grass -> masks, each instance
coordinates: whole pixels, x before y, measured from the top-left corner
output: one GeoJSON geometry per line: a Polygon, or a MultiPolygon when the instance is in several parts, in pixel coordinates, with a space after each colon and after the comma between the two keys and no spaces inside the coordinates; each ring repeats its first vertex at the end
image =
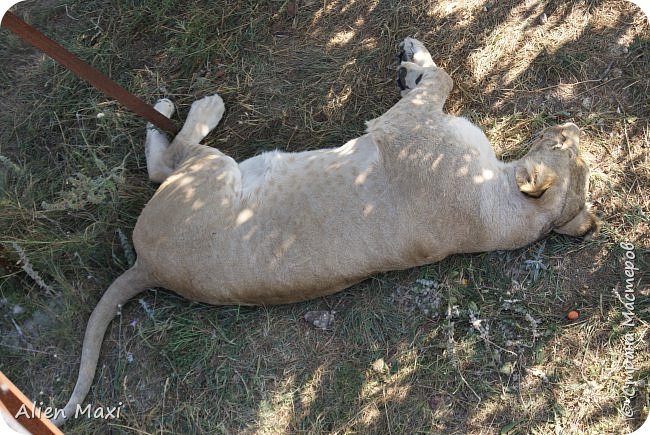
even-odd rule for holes
{"type": "MultiPolygon", "coordinates": [[[[626,1],[591,2],[383,1],[142,2],[115,0],[108,2],[22,2],[15,12],[147,101],[166,96],[177,102],[180,123],[193,100],[217,90],[227,105],[226,117],[205,142],[240,160],[272,148],[294,151],[338,145],[364,131],[363,121],[384,113],[398,98],[394,83],[396,44],[409,34],[421,38],[456,82],[446,110],[468,117],[483,128],[501,158],[512,160],[525,154],[530,137],[546,126],[571,120],[583,128],[582,146],[592,169],[590,198],[605,223],[597,240],[575,240],[556,235],[516,251],[454,256],[423,268],[378,275],[342,293],[300,304],[264,308],[212,307],[188,302],[165,290],[150,290],[126,307],[107,332],[97,375],[87,403],[109,406],[124,402],[120,421],[76,420],[65,427],[68,433],[173,433],[628,433],[641,425],[649,411],[648,271],[650,185],[647,21],[638,8],[626,1]],[[623,240],[635,245],[635,326],[623,326],[623,306],[611,290],[625,288],[623,240]],[[630,404],[634,417],[622,416],[626,333],[633,333],[636,392],[630,404]],[[328,330],[313,329],[302,317],[311,310],[336,310],[334,325],[328,330]],[[570,308],[580,311],[579,321],[569,322],[564,316],[570,308]]],[[[128,240],[138,213],[157,187],[147,181],[143,147],[143,122],[4,30],[0,31],[0,81],[0,107],[0,368],[31,398],[59,407],[66,402],[76,376],[83,327],[100,294],[132,260],[128,240]],[[34,273],[53,290],[48,292],[27,271],[25,257],[34,273]]]]}

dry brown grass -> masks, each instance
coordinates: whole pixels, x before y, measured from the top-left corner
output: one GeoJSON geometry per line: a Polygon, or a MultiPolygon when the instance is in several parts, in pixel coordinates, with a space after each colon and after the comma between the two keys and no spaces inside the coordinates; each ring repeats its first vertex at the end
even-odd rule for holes
{"type": "MultiPolygon", "coordinates": [[[[291,151],[338,145],[363,131],[363,121],[381,114],[399,98],[393,83],[397,42],[407,35],[419,37],[456,82],[446,110],[466,116],[483,127],[502,159],[524,155],[529,138],[545,126],[572,120],[583,129],[582,147],[593,169],[591,200],[605,222],[599,239],[580,242],[557,236],[518,251],[456,256],[416,270],[381,275],[340,294],[302,304],[264,308],[210,307],[185,301],[164,290],[141,295],[154,314],[152,319],[138,302],[129,304],[108,332],[98,373],[87,403],[112,405],[126,403],[120,421],[77,420],[65,428],[72,433],[106,432],[171,433],[296,433],[626,433],[639,426],[648,415],[649,377],[647,253],[649,246],[650,165],[648,151],[649,30],[640,9],[625,1],[360,1],[238,2],[191,1],[136,2],[117,0],[110,2],[24,2],[17,13],[149,102],[166,95],[178,103],[180,121],[193,100],[217,90],[226,101],[226,117],[206,142],[241,160],[273,147],[291,151]],[[636,245],[636,326],[622,326],[622,306],[610,289],[624,289],[624,251],[618,246],[622,240],[636,245]],[[624,333],[635,334],[636,393],[631,404],[635,418],[623,417],[624,333]],[[418,277],[436,281],[441,300],[439,311],[424,311],[405,289],[416,295],[418,277]],[[305,312],[317,309],[337,310],[335,326],[329,331],[314,330],[301,319],[305,312]],[[471,315],[490,327],[484,338],[471,323],[471,315]],[[579,309],[581,318],[572,324],[563,317],[568,309],[579,309]]],[[[129,233],[137,215],[156,187],[147,181],[142,146],[145,123],[3,31],[0,35],[1,72],[0,119],[0,369],[31,397],[56,407],[65,403],[75,377],[83,325],[102,291],[128,264],[128,256],[117,230],[129,233]],[[35,270],[54,293],[48,296],[24,271],[12,243],[20,245],[35,270]],[[49,209],[46,204],[64,204],[63,210],[49,209]]]]}

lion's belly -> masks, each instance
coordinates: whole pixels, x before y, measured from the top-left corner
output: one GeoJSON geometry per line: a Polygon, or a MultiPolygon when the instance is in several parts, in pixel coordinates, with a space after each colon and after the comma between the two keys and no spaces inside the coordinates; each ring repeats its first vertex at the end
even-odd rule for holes
{"type": "Polygon", "coordinates": [[[329,294],[347,287],[378,271],[399,268],[399,264],[387,264],[386,259],[390,257],[391,246],[386,245],[386,240],[378,240],[358,218],[353,218],[350,227],[336,228],[334,213],[315,217],[296,215],[295,219],[281,220],[272,213],[256,216],[239,224],[223,225],[216,221],[175,232],[170,228],[143,232],[136,227],[134,239],[139,261],[151,272],[161,286],[172,290],[187,298],[213,304],[271,304],[295,302],[329,294]]]}
{"type": "Polygon", "coordinates": [[[377,168],[376,146],[365,137],[337,149],[296,154],[269,153],[232,169],[227,178],[210,172],[198,174],[189,169],[171,182],[164,184],[144,209],[134,231],[134,242],[140,262],[148,268],[161,286],[171,289],[188,298],[214,304],[265,304],[295,302],[328,294],[348,287],[374,272],[405,267],[398,225],[382,174],[377,168]]]}

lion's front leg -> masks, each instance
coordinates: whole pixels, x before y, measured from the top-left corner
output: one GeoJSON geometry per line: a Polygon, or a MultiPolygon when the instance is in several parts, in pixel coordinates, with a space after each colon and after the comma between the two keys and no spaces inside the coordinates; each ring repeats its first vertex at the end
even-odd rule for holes
{"type": "Polygon", "coordinates": [[[398,57],[400,64],[398,71],[397,84],[400,89],[400,93],[403,98],[406,95],[420,83],[427,68],[436,67],[431,55],[422,42],[410,37],[406,37],[399,45],[400,51],[398,57]]]}
{"type": "Polygon", "coordinates": [[[225,106],[223,100],[218,94],[214,94],[193,102],[185,122],[183,126],[170,145],[165,151],[163,158],[166,165],[173,169],[186,158],[204,147],[200,143],[219,123],[225,111],[225,106]]]}
{"type": "Polygon", "coordinates": [[[440,68],[434,62],[431,55],[422,42],[413,38],[407,37],[399,45],[400,51],[398,56],[400,61],[397,80],[401,96],[411,95],[411,100],[417,101],[420,105],[431,106],[441,109],[453,85],[451,78],[440,68]],[[415,90],[417,95],[412,95],[415,90]]]}

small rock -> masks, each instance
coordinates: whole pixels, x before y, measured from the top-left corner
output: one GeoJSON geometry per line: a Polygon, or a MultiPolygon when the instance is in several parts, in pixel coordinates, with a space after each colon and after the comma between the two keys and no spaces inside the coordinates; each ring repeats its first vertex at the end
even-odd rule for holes
{"type": "Polygon", "coordinates": [[[530,374],[540,379],[544,382],[549,382],[549,381],[548,377],[544,371],[537,368],[530,368],[528,371],[530,374]]]}
{"type": "Polygon", "coordinates": [[[541,24],[543,24],[547,23],[548,19],[546,13],[542,13],[542,14],[539,19],[541,24]]]}
{"type": "Polygon", "coordinates": [[[309,323],[318,328],[323,330],[328,329],[333,325],[336,311],[309,311],[304,315],[304,319],[309,323]]]}
{"type": "Polygon", "coordinates": [[[13,309],[12,307],[12,312],[13,316],[18,316],[24,313],[25,311],[25,309],[19,305],[14,305],[13,309]]]}
{"type": "Polygon", "coordinates": [[[380,373],[387,371],[388,367],[383,358],[379,358],[379,359],[373,362],[372,364],[372,368],[375,372],[380,373]]]}
{"type": "Polygon", "coordinates": [[[582,106],[587,109],[590,109],[592,105],[592,99],[589,97],[585,97],[582,101],[582,106]]]}
{"type": "Polygon", "coordinates": [[[510,362],[505,362],[507,363],[503,364],[499,370],[502,374],[508,375],[512,375],[514,371],[514,367],[512,363],[510,362]]]}

